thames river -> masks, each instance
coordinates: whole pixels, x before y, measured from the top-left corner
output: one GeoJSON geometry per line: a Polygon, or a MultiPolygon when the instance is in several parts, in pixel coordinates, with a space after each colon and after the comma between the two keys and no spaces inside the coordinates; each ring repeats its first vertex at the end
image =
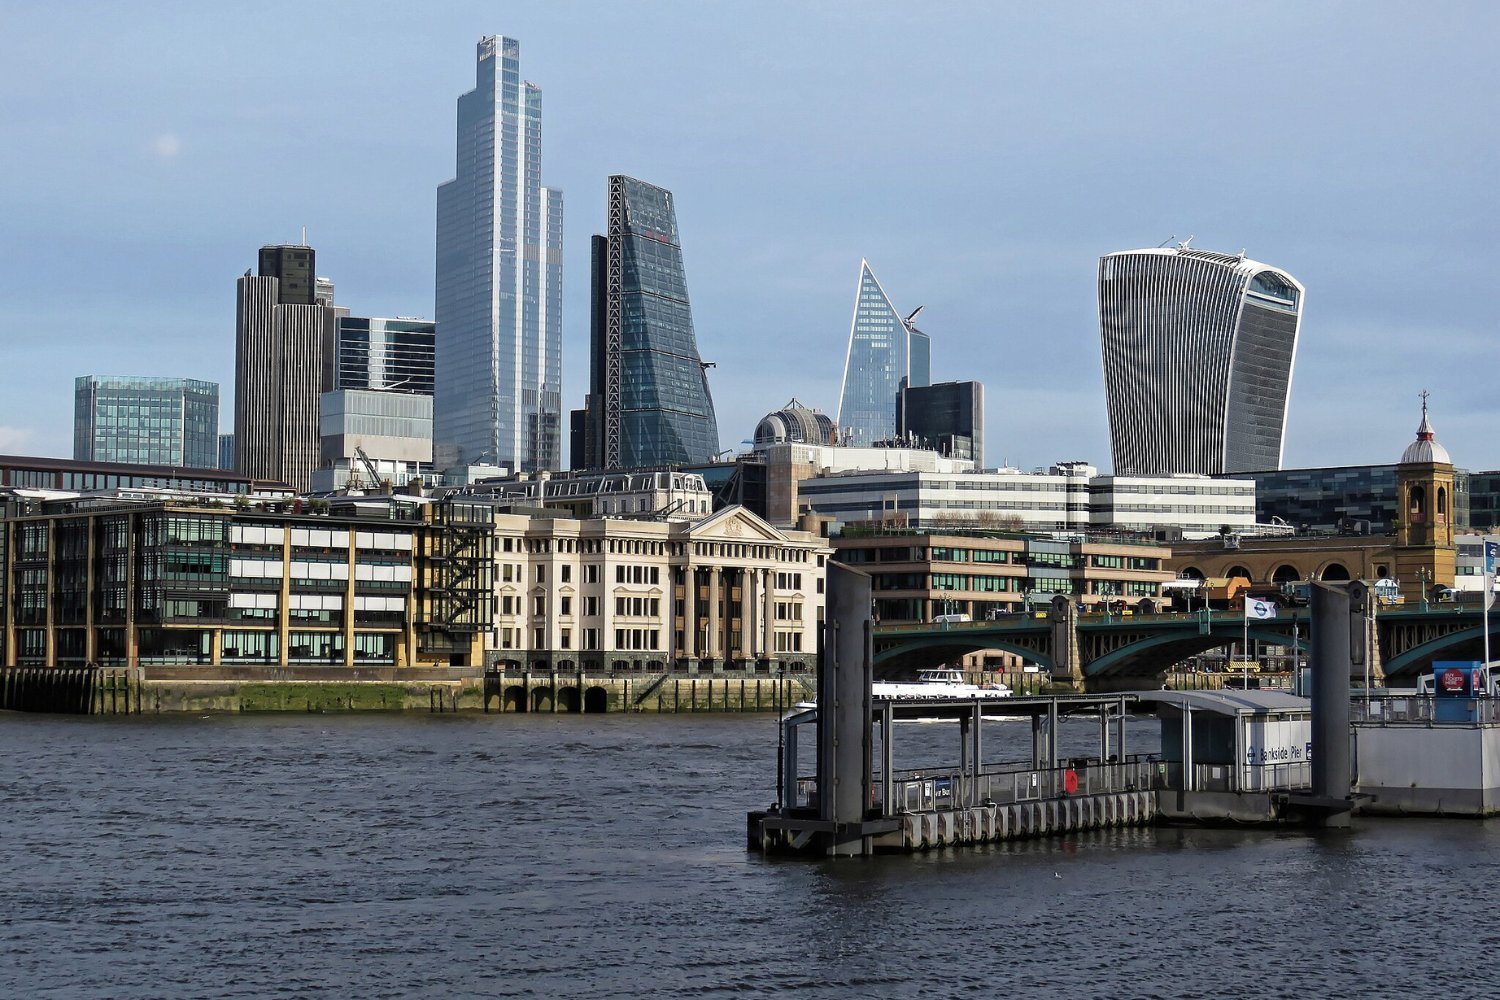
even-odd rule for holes
{"type": "MultiPolygon", "coordinates": [[[[838,862],[765,861],[744,851],[745,812],[773,801],[775,722],[771,716],[468,716],[294,715],[103,719],[6,716],[0,729],[0,996],[19,997],[804,996],[1328,997],[1500,995],[1494,903],[1500,892],[1500,822],[1371,820],[1351,834],[1184,829],[1114,831],[1037,842],[838,862]]],[[[1023,724],[986,726],[989,746],[1024,754],[1023,724]]],[[[938,755],[939,727],[909,727],[898,746],[938,755]]],[[[1097,729],[1081,724],[1067,739],[1086,745],[1097,729]]]]}

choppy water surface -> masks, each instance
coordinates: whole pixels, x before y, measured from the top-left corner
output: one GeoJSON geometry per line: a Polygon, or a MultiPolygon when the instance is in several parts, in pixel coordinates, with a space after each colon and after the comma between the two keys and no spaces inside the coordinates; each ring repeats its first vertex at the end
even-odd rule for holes
{"type": "MultiPolygon", "coordinates": [[[[773,800],[775,724],[769,716],[584,717],[312,716],[104,720],[6,716],[0,728],[0,995],[34,997],[292,997],[747,995],[852,996],[1328,997],[1500,995],[1500,936],[1491,916],[1500,883],[1500,824],[1452,821],[1369,822],[1352,836],[1174,829],[1101,833],[1042,842],[833,863],[765,861],[744,852],[744,812],[773,800]]],[[[1014,724],[987,740],[1023,746],[1024,732],[1014,724]]],[[[943,738],[910,726],[897,748],[943,738]]]]}

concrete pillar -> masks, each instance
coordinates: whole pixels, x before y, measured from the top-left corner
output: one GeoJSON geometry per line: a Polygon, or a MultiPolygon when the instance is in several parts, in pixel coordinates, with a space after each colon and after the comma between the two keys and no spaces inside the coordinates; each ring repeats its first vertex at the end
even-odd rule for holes
{"type": "Polygon", "coordinates": [[[820,819],[834,824],[834,830],[823,835],[826,853],[840,857],[865,853],[866,846],[862,828],[872,777],[871,671],[872,667],[871,577],[838,564],[829,566],[827,587],[829,608],[822,654],[819,660],[818,708],[818,779],[820,819]]]}
{"type": "MultiPolygon", "coordinates": [[[[1351,772],[1349,748],[1350,718],[1349,684],[1354,669],[1350,643],[1364,637],[1364,610],[1351,605],[1351,592],[1354,588],[1315,582],[1311,587],[1312,758],[1311,768],[1312,794],[1324,800],[1348,801],[1351,772]]],[[[1328,826],[1348,826],[1350,813],[1344,811],[1327,814],[1322,823],[1328,826]]],[[[1367,590],[1361,596],[1372,597],[1367,590]]]]}

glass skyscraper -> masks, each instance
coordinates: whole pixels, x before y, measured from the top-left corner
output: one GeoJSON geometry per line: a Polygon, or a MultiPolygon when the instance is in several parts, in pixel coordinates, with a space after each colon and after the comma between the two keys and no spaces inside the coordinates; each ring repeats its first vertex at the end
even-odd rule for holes
{"type": "Polygon", "coordinates": [[[459,97],[457,111],[456,178],[438,186],[435,313],[438,347],[434,397],[434,442],[441,463],[496,464],[524,472],[560,467],[563,200],[560,192],[541,186],[541,90],[520,78],[518,41],[492,35],[477,43],[476,88],[459,97]]]}
{"type": "Polygon", "coordinates": [[[82,377],[75,379],[74,460],[196,468],[218,468],[219,386],[214,383],[181,378],[82,377]]]}
{"type": "Polygon", "coordinates": [[[1244,257],[1178,247],[1117,252],[1100,258],[1099,307],[1105,388],[1115,475],[1139,476],[1174,474],[1210,475],[1280,469],[1286,411],[1304,294],[1303,286],[1289,275],[1244,257]]]}
{"type": "Polygon", "coordinates": [[[618,174],[609,178],[608,235],[593,237],[590,395],[585,411],[584,466],[606,469],[712,462],[719,449],[716,416],[695,336],[671,191],[618,174]]]}
{"type": "Polygon", "coordinates": [[[843,440],[853,446],[866,446],[896,437],[896,401],[903,379],[910,388],[930,385],[930,338],[911,323],[917,312],[903,320],[871,271],[867,261],[862,260],[853,319],[849,338],[837,425],[843,440]]]}

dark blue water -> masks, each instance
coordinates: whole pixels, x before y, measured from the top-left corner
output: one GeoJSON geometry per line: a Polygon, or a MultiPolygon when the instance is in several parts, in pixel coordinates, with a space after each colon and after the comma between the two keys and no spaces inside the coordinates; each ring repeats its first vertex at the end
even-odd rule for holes
{"type": "MultiPolygon", "coordinates": [[[[775,722],[764,716],[457,717],[417,715],[90,719],[0,718],[0,995],[22,997],[784,996],[1366,997],[1500,995],[1493,910],[1500,881],[1500,824],[1456,821],[1369,822],[1351,836],[1171,829],[1101,833],[1048,841],[834,863],[766,861],[744,853],[744,812],[772,801],[775,722]]],[[[1023,726],[987,739],[1024,745],[1023,726]]],[[[943,738],[903,729],[903,744],[943,738]]],[[[1086,725],[1073,737],[1087,744],[1098,731],[1086,725]]]]}

